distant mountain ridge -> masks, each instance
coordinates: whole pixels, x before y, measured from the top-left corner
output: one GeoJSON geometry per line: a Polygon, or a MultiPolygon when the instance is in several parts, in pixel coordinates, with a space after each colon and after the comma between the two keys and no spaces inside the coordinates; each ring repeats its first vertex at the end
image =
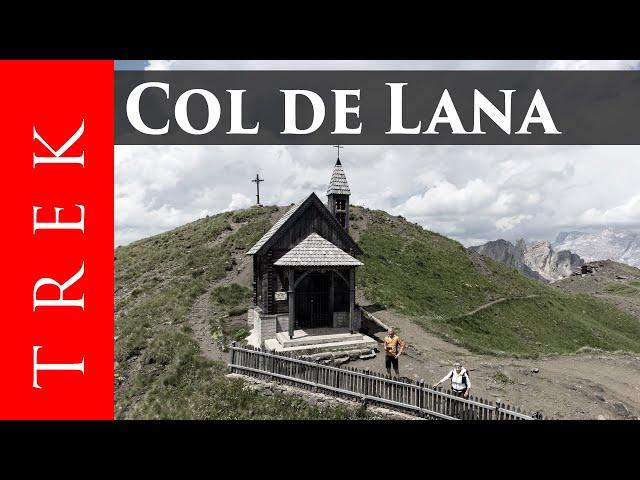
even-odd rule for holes
{"type": "Polygon", "coordinates": [[[599,260],[610,260],[636,267],[640,267],[640,233],[630,230],[608,228],[597,232],[582,232],[578,231],[560,232],[552,246],[558,250],[570,250],[579,255],[587,262],[599,260]]]}
{"type": "Polygon", "coordinates": [[[517,270],[530,278],[546,282],[550,282],[567,277],[575,270],[584,264],[584,260],[578,255],[566,249],[559,250],[554,248],[549,241],[539,241],[528,243],[523,239],[518,240],[515,245],[503,239],[488,242],[483,245],[470,247],[470,249],[517,270]]]}

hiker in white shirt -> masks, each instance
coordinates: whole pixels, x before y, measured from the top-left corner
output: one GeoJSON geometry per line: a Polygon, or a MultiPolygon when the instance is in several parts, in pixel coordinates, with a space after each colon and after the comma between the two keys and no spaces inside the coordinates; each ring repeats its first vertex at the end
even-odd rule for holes
{"type": "Polygon", "coordinates": [[[438,382],[433,385],[433,388],[435,388],[450,378],[453,394],[456,396],[463,396],[464,398],[468,398],[470,391],[471,383],[466,369],[462,367],[461,362],[455,362],[454,367],[449,373],[438,382]]]}

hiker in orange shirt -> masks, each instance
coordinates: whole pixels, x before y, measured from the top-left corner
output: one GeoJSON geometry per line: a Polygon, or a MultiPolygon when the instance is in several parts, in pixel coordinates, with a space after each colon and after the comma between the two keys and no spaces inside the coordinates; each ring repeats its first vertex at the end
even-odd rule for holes
{"type": "Polygon", "coordinates": [[[385,360],[385,366],[387,371],[387,375],[391,376],[391,365],[394,368],[396,379],[399,377],[399,367],[398,358],[404,351],[406,345],[395,333],[394,328],[389,328],[388,335],[384,338],[385,360]]]}

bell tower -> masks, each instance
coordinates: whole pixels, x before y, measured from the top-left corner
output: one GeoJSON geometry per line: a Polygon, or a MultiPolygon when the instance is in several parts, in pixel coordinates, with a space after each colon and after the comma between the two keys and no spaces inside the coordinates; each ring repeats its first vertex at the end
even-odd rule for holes
{"type": "Polygon", "coordinates": [[[338,152],[338,158],[334,167],[327,191],[328,203],[328,207],[330,211],[336,218],[341,225],[348,231],[349,229],[349,204],[350,190],[339,156],[339,149],[338,152]]]}

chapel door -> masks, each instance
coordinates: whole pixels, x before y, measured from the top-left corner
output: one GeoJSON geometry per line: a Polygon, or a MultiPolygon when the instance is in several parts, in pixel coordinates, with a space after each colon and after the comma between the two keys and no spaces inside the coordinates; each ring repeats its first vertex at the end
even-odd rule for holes
{"type": "Polygon", "coordinates": [[[329,299],[330,277],[328,272],[323,273],[319,272],[311,272],[304,278],[296,288],[295,298],[296,312],[296,328],[320,328],[332,326],[333,322],[329,310],[329,299]]]}

